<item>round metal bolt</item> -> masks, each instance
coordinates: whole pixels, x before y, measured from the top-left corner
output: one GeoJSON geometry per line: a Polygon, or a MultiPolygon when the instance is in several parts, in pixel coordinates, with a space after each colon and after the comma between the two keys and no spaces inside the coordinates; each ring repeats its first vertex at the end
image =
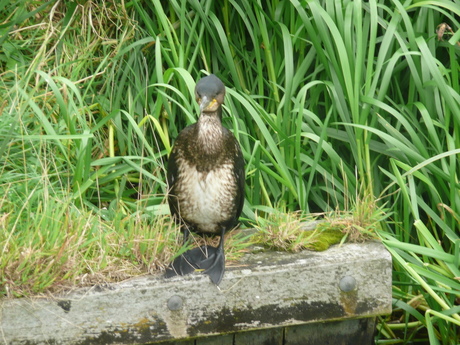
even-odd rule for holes
{"type": "Polygon", "coordinates": [[[353,291],[356,287],[356,279],[352,276],[345,276],[340,280],[339,284],[339,288],[344,292],[348,292],[353,291]]]}
{"type": "Polygon", "coordinates": [[[172,311],[174,311],[182,309],[183,303],[183,301],[181,297],[177,295],[173,295],[175,296],[170,297],[167,303],[168,309],[172,311]]]}

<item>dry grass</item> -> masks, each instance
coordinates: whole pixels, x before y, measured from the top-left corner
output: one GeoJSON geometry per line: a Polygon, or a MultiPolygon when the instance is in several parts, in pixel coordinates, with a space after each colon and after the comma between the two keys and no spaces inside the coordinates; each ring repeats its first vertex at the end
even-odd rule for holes
{"type": "Polygon", "coordinates": [[[378,227],[380,222],[385,216],[384,211],[376,207],[375,203],[370,196],[353,203],[353,210],[349,211],[339,211],[310,215],[306,215],[301,212],[276,212],[271,213],[265,218],[258,218],[254,226],[258,231],[250,241],[261,244],[268,248],[278,250],[296,252],[307,249],[310,250],[325,250],[331,245],[346,242],[363,242],[367,240],[378,238],[375,232],[378,227]]]}
{"type": "Polygon", "coordinates": [[[0,224],[3,234],[0,238],[4,245],[0,267],[1,277],[1,294],[8,298],[48,293],[57,293],[64,290],[97,284],[116,282],[135,276],[159,271],[163,269],[180,248],[175,227],[168,216],[157,217],[153,220],[134,216],[127,216],[119,220],[108,222],[89,212],[82,214],[70,204],[47,201],[53,205],[43,205],[43,214],[35,214],[33,223],[28,220],[27,227],[27,242],[23,241],[24,231],[6,230],[7,216],[2,217],[5,223],[0,224]]]}

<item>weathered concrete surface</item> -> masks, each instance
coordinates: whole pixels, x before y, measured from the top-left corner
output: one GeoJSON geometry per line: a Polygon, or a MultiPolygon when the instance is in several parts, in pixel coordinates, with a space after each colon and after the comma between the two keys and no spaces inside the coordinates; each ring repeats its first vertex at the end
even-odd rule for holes
{"type": "Polygon", "coordinates": [[[373,338],[375,327],[375,318],[364,318],[362,319],[350,319],[339,321],[320,323],[311,323],[303,325],[289,327],[285,328],[284,341],[283,345],[369,345],[374,344],[373,338]]]}
{"type": "Polygon", "coordinates": [[[145,344],[163,340],[188,338],[246,330],[295,325],[313,322],[375,316],[391,313],[391,257],[381,244],[375,241],[361,244],[347,244],[335,246],[324,252],[303,252],[296,254],[269,252],[246,255],[237,267],[228,267],[220,288],[213,285],[207,276],[198,273],[188,276],[165,279],[161,276],[143,277],[108,286],[81,290],[53,299],[32,299],[4,300],[0,302],[0,344],[145,344]]]}

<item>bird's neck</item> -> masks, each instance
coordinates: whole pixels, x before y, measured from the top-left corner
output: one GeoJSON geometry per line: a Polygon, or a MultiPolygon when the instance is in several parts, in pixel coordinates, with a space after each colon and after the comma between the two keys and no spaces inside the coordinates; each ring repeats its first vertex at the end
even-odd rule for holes
{"type": "Polygon", "coordinates": [[[218,152],[222,146],[223,133],[223,129],[221,119],[221,111],[218,111],[214,113],[205,113],[200,115],[197,125],[199,146],[203,149],[204,153],[211,154],[218,152]]]}

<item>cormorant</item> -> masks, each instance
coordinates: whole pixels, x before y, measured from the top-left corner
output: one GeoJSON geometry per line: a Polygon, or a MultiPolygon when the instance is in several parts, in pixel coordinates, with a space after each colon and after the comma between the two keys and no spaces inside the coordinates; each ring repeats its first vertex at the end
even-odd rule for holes
{"type": "Polygon", "coordinates": [[[223,246],[225,232],[234,228],[241,213],[244,201],[244,184],[245,178],[243,157],[239,143],[231,132],[222,125],[222,105],[224,101],[225,87],[221,80],[214,75],[210,75],[199,80],[195,88],[195,97],[200,107],[200,115],[198,121],[182,130],[177,138],[169,158],[167,176],[169,188],[168,201],[171,213],[177,222],[181,225],[184,235],[185,244],[191,231],[203,234],[215,234],[220,236],[220,241],[217,248],[210,246],[203,246],[189,250],[175,259],[168,268],[166,272],[166,277],[191,273],[196,269],[203,269],[210,277],[211,281],[217,285],[221,282],[225,269],[225,259],[223,246]]]}

